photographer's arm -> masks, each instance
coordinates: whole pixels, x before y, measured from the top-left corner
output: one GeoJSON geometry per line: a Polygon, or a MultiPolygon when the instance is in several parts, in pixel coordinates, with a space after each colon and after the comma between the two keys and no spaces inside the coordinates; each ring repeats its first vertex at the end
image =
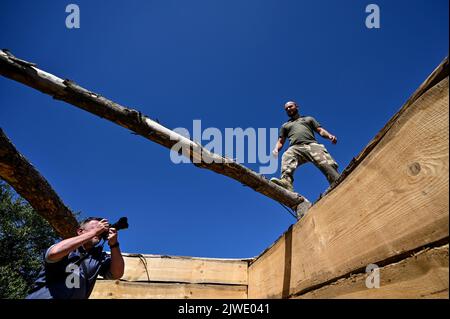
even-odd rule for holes
{"type": "Polygon", "coordinates": [[[75,250],[82,245],[90,241],[94,237],[99,235],[104,232],[108,229],[108,225],[107,221],[100,221],[97,227],[89,231],[84,232],[79,235],[78,236],[66,239],[52,246],[46,255],[46,259],[50,262],[56,262],[67,256],[70,252],[75,250]]]}
{"type": "Polygon", "coordinates": [[[111,259],[110,272],[114,280],[120,279],[123,276],[124,272],[124,266],[125,268],[124,260],[121,254],[117,239],[117,230],[113,228],[110,228],[108,239],[108,245],[110,246],[111,250],[111,259]]]}
{"type": "Polygon", "coordinates": [[[60,260],[79,247],[83,244],[91,239],[96,234],[85,233],[85,234],[71,238],[66,239],[58,243],[51,247],[46,256],[47,261],[52,262],[56,262],[60,260]]]}

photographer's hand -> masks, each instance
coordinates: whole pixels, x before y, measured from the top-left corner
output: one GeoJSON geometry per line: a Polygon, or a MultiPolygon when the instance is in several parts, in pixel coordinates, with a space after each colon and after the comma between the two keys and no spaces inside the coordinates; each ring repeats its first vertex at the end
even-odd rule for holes
{"type": "Polygon", "coordinates": [[[109,228],[108,240],[108,244],[109,246],[113,246],[117,243],[118,239],[117,230],[114,228],[109,228]]]}
{"type": "Polygon", "coordinates": [[[98,222],[96,226],[90,232],[96,235],[93,236],[99,236],[108,231],[109,227],[109,223],[107,219],[102,219],[102,220],[98,222]]]}
{"type": "Polygon", "coordinates": [[[111,251],[111,262],[110,271],[112,275],[115,280],[119,279],[123,276],[124,272],[124,261],[119,247],[117,231],[114,227],[109,229],[108,242],[109,247],[110,245],[111,251]]]}

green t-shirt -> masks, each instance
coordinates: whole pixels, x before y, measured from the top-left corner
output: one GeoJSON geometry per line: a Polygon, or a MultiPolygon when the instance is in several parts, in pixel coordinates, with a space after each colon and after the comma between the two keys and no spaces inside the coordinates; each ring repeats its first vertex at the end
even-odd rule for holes
{"type": "Polygon", "coordinates": [[[302,144],[317,143],[314,133],[317,128],[321,126],[313,117],[307,116],[301,116],[294,120],[291,119],[287,122],[283,124],[280,130],[279,137],[282,138],[288,138],[290,142],[290,145],[302,144]]]}

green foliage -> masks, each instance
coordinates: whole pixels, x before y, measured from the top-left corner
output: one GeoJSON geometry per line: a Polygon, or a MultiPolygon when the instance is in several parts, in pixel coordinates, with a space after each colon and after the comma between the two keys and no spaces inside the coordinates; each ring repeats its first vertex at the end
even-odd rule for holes
{"type": "Polygon", "coordinates": [[[58,237],[48,222],[34,211],[30,205],[16,194],[9,185],[0,180],[0,298],[24,298],[37,276],[43,261],[43,254],[48,247],[55,243],[58,237]]]}

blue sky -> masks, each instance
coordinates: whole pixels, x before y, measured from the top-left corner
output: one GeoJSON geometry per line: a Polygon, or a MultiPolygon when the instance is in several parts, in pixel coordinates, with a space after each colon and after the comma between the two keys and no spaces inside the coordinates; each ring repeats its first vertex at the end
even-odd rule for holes
{"type": "MultiPolygon", "coordinates": [[[[333,145],[319,137],[343,169],[360,152],[448,53],[448,0],[394,1],[264,1],[260,0],[54,1],[3,0],[0,9],[0,44],[19,57],[37,63],[39,67],[63,78],[68,78],[123,105],[137,109],[170,128],[181,127],[192,129],[192,120],[200,119],[203,127],[230,128],[277,128],[287,119],[282,107],[288,99],[299,102],[303,114],[314,116],[323,126],[338,137],[340,143],[333,145]],[[365,7],[370,3],[377,3],[381,10],[381,29],[365,28],[365,7]],[[65,8],[70,3],[78,4],[81,11],[81,29],[67,29],[65,8]]],[[[124,252],[208,257],[243,258],[257,256],[296,221],[276,202],[228,178],[189,164],[176,165],[171,162],[168,150],[105,120],[2,77],[0,81],[0,125],[16,146],[48,180],[66,204],[74,211],[81,211],[83,217],[102,215],[114,220],[121,216],[128,216],[131,228],[119,234],[121,246],[124,252]]],[[[328,186],[326,179],[311,163],[296,170],[295,189],[314,201],[328,186]]],[[[244,163],[257,171],[258,164],[244,163]]]]}

